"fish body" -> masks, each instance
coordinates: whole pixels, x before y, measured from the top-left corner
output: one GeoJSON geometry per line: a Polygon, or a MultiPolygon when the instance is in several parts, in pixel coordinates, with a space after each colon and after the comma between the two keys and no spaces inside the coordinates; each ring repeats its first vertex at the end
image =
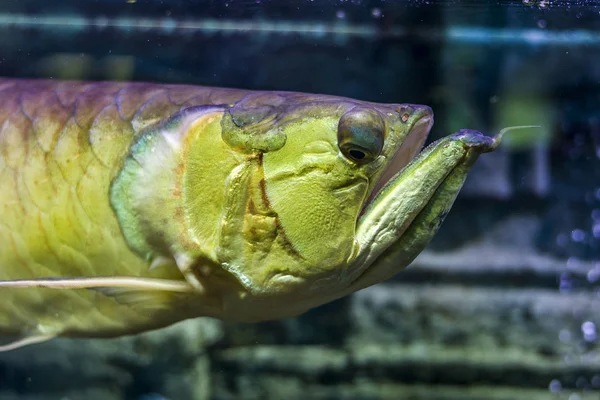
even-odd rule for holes
{"type": "MultiPolygon", "coordinates": [[[[0,241],[0,280],[69,276],[113,276],[164,277],[169,275],[168,268],[149,269],[149,261],[130,249],[123,236],[119,223],[109,200],[110,187],[137,132],[181,109],[185,105],[210,104],[210,96],[240,100],[244,92],[215,92],[209,89],[135,84],[2,80],[0,84],[0,241]]],[[[3,302],[0,306],[0,331],[10,334],[69,332],[86,334],[90,329],[101,335],[152,327],[161,317],[141,313],[133,308],[121,305],[113,299],[92,291],[55,291],[47,289],[1,289],[3,302]]]]}
{"type": "Polygon", "coordinates": [[[111,337],[159,328],[187,318],[205,316],[244,321],[258,321],[292,316],[386,279],[408,265],[427,244],[449,210],[473,162],[481,152],[493,150],[498,142],[473,131],[462,131],[429,147],[414,161],[434,121],[430,107],[410,104],[379,104],[332,96],[284,92],[267,92],[144,83],[38,81],[0,79],[0,282],[0,334],[34,337],[40,336],[111,337]]]}

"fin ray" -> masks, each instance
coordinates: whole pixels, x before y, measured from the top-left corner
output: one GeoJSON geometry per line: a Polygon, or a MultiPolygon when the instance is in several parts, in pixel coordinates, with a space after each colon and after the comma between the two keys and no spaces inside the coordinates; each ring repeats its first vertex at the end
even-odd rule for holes
{"type": "Polygon", "coordinates": [[[37,288],[60,289],[84,289],[107,288],[127,288],[137,290],[177,292],[183,292],[181,293],[199,291],[185,281],[150,278],[130,277],[70,277],[66,278],[45,278],[14,280],[0,280],[0,288],[37,288]]]}
{"type": "Polygon", "coordinates": [[[167,291],[162,291],[142,289],[114,287],[101,287],[90,289],[100,293],[105,296],[113,298],[118,303],[143,310],[166,310],[170,308],[170,303],[186,293],[167,291]]]}
{"type": "Polygon", "coordinates": [[[42,335],[28,336],[9,343],[4,345],[0,345],[0,352],[6,352],[18,349],[27,346],[48,341],[56,337],[56,335],[42,335]]]}

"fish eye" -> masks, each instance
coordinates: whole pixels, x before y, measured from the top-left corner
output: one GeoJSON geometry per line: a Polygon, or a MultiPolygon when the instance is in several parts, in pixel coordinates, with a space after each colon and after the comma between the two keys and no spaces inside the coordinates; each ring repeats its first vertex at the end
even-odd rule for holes
{"type": "Polygon", "coordinates": [[[384,142],[384,138],[385,124],[380,114],[374,110],[362,108],[355,108],[345,113],[339,121],[337,134],[338,140],[338,147],[346,158],[357,164],[366,164],[372,161],[381,153],[384,142]]]}

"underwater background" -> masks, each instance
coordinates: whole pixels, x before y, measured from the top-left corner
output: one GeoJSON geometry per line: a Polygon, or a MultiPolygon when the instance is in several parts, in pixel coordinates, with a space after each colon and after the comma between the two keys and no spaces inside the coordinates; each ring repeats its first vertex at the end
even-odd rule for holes
{"type": "Polygon", "coordinates": [[[377,102],[407,102],[431,105],[436,121],[428,142],[466,127],[492,135],[506,126],[541,124],[542,129],[510,132],[500,150],[479,159],[437,237],[409,268],[390,280],[292,319],[256,324],[239,324],[206,319],[188,321],[163,330],[115,340],[57,340],[0,354],[0,399],[224,399],[413,399],[600,400],[600,1],[541,0],[507,1],[395,0],[233,0],[229,1],[125,0],[1,1],[0,6],[0,77],[145,81],[268,90],[287,90],[340,95],[377,102]]]}

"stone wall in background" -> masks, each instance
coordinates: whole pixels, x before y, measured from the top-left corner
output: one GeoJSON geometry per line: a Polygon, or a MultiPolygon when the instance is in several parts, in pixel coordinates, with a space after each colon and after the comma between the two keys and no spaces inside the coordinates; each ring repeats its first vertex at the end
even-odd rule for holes
{"type": "Polygon", "coordinates": [[[148,400],[171,399],[353,399],[477,400],[597,399],[600,392],[600,117],[600,44],[571,42],[541,43],[504,39],[493,33],[529,31],[541,35],[554,29],[597,27],[597,9],[574,6],[568,9],[556,1],[553,8],[525,7],[519,2],[476,7],[471,4],[360,1],[306,2],[298,19],[289,5],[210,2],[188,8],[179,0],[140,9],[112,0],[82,10],[76,1],[62,1],[62,11],[35,8],[36,1],[15,2],[0,12],[0,74],[4,76],[147,80],[262,89],[280,89],[338,94],[376,101],[432,104],[437,117],[431,140],[466,127],[493,133],[510,125],[541,124],[541,129],[510,133],[501,151],[481,157],[437,237],[414,264],[395,278],[292,319],[256,324],[238,324],[207,319],[188,321],[164,330],[116,340],[57,340],[0,355],[0,399],[131,399],[148,400]],[[20,25],[2,24],[2,12],[43,17],[64,16],[144,18],[219,18],[235,21],[291,21],[299,24],[321,22],[363,34],[297,33],[292,22],[287,33],[227,32],[180,29],[166,23],[153,28],[110,28],[101,24],[64,27],[47,24],[20,25]],[[448,28],[483,27],[490,40],[466,40],[468,32],[448,28]]]}

